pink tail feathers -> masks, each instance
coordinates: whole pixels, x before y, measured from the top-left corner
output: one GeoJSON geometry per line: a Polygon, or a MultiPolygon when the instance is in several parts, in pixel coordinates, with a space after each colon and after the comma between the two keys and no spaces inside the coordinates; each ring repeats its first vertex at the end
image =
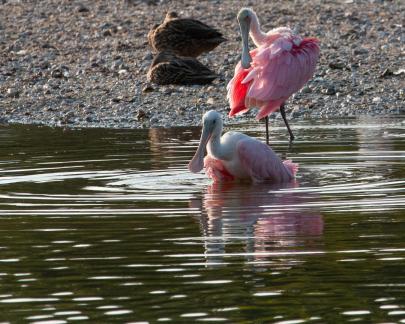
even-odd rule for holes
{"type": "Polygon", "coordinates": [[[228,97],[230,104],[230,109],[229,116],[231,117],[237,114],[245,112],[247,108],[245,104],[245,98],[249,87],[249,83],[242,84],[242,82],[247,75],[250,71],[250,69],[244,69],[239,65],[236,69],[237,71],[234,77],[231,81],[229,85],[229,90],[228,97]]]}
{"type": "Polygon", "coordinates": [[[299,165],[296,163],[294,163],[290,160],[287,160],[283,161],[284,166],[290,171],[293,176],[294,177],[295,177],[298,170],[299,165]]]}

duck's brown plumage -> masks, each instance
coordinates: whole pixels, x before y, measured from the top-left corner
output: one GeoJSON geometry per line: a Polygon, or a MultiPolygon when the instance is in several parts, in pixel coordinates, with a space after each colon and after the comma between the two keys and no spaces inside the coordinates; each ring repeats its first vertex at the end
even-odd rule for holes
{"type": "Polygon", "coordinates": [[[150,45],[154,51],[158,52],[166,50],[170,50],[178,55],[192,57],[196,57],[204,52],[208,52],[212,50],[225,40],[225,39],[220,32],[197,20],[188,18],[179,18],[175,12],[168,12],[163,23],[159,25],[155,25],[148,34],[148,40],[150,45]]]}
{"type": "Polygon", "coordinates": [[[181,84],[185,85],[198,84],[207,84],[213,81],[217,76],[216,74],[201,63],[196,58],[178,56],[172,52],[168,51],[164,51],[157,54],[154,58],[147,74],[148,81],[161,85],[174,84],[181,84]]]}

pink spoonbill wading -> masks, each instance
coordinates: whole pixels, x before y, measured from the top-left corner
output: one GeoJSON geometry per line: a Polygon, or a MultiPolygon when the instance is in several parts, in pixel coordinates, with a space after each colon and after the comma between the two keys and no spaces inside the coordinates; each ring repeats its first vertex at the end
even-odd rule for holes
{"type": "Polygon", "coordinates": [[[231,108],[229,116],[245,113],[249,108],[256,107],[260,109],[256,119],[265,118],[266,126],[266,140],[269,144],[268,123],[268,115],[279,109],[290,136],[290,142],[295,138],[287,121],[285,113],[285,101],[294,93],[301,89],[314,73],[319,54],[318,40],[314,38],[302,38],[287,27],[281,27],[273,29],[266,33],[261,30],[258,18],[255,12],[248,8],[242,8],[238,14],[238,20],[240,27],[242,39],[242,53],[241,60],[236,66],[234,76],[228,85],[228,98],[231,108]],[[249,34],[257,48],[249,52],[249,46],[248,42],[249,34]]]}
{"type": "Polygon", "coordinates": [[[293,163],[289,160],[283,162],[270,147],[260,141],[241,133],[231,131],[226,133],[221,137],[223,126],[221,115],[213,109],[204,114],[203,119],[203,127],[199,145],[195,154],[188,166],[189,170],[194,173],[199,173],[204,167],[208,177],[213,179],[216,182],[237,180],[242,181],[260,182],[267,181],[275,183],[285,183],[293,180],[298,169],[298,165],[293,163]]]}

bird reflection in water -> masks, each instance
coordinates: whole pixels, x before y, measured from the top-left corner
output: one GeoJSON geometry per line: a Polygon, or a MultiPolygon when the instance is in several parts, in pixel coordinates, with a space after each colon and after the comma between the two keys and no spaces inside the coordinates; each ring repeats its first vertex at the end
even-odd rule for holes
{"type": "Polygon", "coordinates": [[[317,198],[305,192],[293,190],[299,186],[297,182],[281,185],[260,184],[252,185],[228,182],[230,183],[215,183],[208,187],[201,200],[191,200],[190,206],[201,210],[199,221],[204,240],[205,256],[207,266],[214,266],[224,264],[224,257],[229,253],[242,253],[248,262],[257,263],[264,263],[276,252],[287,253],[293,251],[310,251],[317,250],[322,243],[321,239],[324,227],[322,215],[308,205],[317,198]],[[243,246],[243,251],[235,249],[238,244],[243,246]]]}

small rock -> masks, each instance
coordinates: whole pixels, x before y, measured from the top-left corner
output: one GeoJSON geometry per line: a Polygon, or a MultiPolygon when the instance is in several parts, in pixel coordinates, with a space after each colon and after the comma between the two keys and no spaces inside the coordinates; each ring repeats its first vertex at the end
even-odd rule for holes
{"type": "Polygon", "coordinates": [[[356,55],[360,55],[367,54],[369,52],[368,49],[364,48],[357,48],[353,50],[353,54],[356,55]]]}
{"type": "Polygon", "coordinates": [[[117,26],[114,25],[110,23],[106,22],[101,25],[100,28],[103,32],[102,31],[103,36],[112,36],[112,34],[117,33],[118,29],[117,26]]]}
{"type": "Polygon", "coordinates": [[[27,54],[27,51],[25,50],[21,50],[17,52],[16,53],[16,54],[22,56],[27,54]]]}
{"type": "Polygon", "coordinates": [[[400,75],[405,74],[405,69],[400,69],[398,70],[393,72],[394,75],[400,75]]]}
{"type": "Polygon", "coordinates": [[[301,92],[304,93],[311,93],[312,91],[310,87],[308,86],[306,86],[302,88],[301,92]]]}
{"type": "Polygon", "coordinates": [[[3,72],[5,76],[11,76],[15,74],[16,70],[17,69],[13,67],[11,68],[7,71],[5,71],[3,72]]]}
{"type": "Polygon", "coordinates": [[[67,67],[65,66],[55,67],[51,72],[51,76],[54,78],[58,78],[69,77],[69,72],[67,67]]]}
{"type": "Polygon", "coordinates": [[[41,62],[39,66],[40,66],[41,69],[45,69],[44,70],[49,68],[50,67],[50,63],[48,61],[44,61],[42,62],[41,62]]]}
{"type": "Polygon", "coordinates": [[[106,22],[102,24],[101,24],[99,28],[102,30],[105,30],[110,28],[114,25],[110,24],[112,23],[106,22]]]}
{"type": "Polygon", "coordinates": [[[124,64],[123,60],[121,59],[117,59],[112,63],[111,68],[113,70],[117,70],[122,69],[122,68],[124,64]]]}
{"type": "Polygon", "coordinates": [[[48,43],[43,43],[42,46],[42,48],[47,49],[56,49],[56,47],[48,43]]]}
{"type": "Polygon", "coordinates": [[[328,85],[330,86],[327,86],[323,89],[320,91],[324,94],[329,95],[334,95],[336,94],[336,90],[334,86],[328,85]]]}
{"type": "Polygon", "coordinates": [[[80,4],[76,7],[76,11],[80,13],[85,13],[90,11],[87,7],[82,4],[80,4]]]}
{"type": "Polygon", "coordinates": [[[126,75],[128,72],[128,70],[124,69],[122,69],[118,71],[118,74],[121,75],[126,75]]]}
{"type": "Polygon", "coordinates": [[[69,113],[68,111],[66,115],[61,117],[60,122],[63,124],[73,124],[74,122],[74,118],[75,116],[73,112],[71,110],[69,113]]]}
{"type": "Polygon", "coordinates": [[[212,105],[216,102],[215,101],[214,98],[208,98],[207,103],[207,104],[212,105]]]}
{"type": "Polygon", "coordinates": [[[392,70],[389,68],[387,68],[387,70],[386,68],[380,76],[380,78],[389,77],[387,76],[392,76],[394,74],[392,70]]]}
{"type": "Polygon", "coordinates": [[[154,124],[159,122],[159,121],[158,117],[154,116],[151,118],[150,117],[150,122],[154,124]]]}
{"type": "Polygon", "coordinates": [[[372,100],[373,103],[380,103],[382,101],[381,97],[374,97],[372,100]]]}
{"type": "Polygon", "coordinates": [[[115,48],[117,51],[121,51],[130,49],[132,45],[131,44],[128,40],[124,41],[118,41],[117,46],[116,44],[115,48]]]}
{"type": "Polygon", "coordinates": [[[62,71],[58,69],[55,69],[57,70],[53,70],[51,73],[51,76],[55,78],[62,78],[63,76],[62,71]]]}
{"type": "Polygon", "coordinates": [[[334,61],[329,63],[329,67],[333,69],[341,69],[345,68],[345,64],[343,62],[339,61],[334,61]]]}
{"type": "Polygon", "coordinates": [[[57,83],[50,83],[48,80],[48,83],[52,89],[56,89],[54,90],[60,89],[60,85],[57,83]]]}
{"type": "Polygon", "coordinates": [[[7,96],[11,98],[18,98],[20,94],[20,91],[18,89],[8,88],[7,91],[7,96]]]}
{"type": "Polygon", "coordinates": [[[300,116],[301,115],[300,111],[299,106],[297,106],[291,111],[290,116],[292,118],[296,118],[300,116]]]}
{"type": "Polygon", "coordinates": [[[106,29],[108,30],[104,30],[102,34],[103,34],[103,36],[107,37],[112,36],[112,33],[110,29],[106,29]]]}
{"type": "Polygon", "coordinates": [[[136,115],[136,119],[139,121],[144,119],[146,118],[146,114],[144,110],[140,109],[139,109],[136,115]]]}
{"type": "Polygon", "coordinates": [[[179,115],[184,115],[186,110],[185,107],[179,107],[177,108],[176,109],[176,113],[179,115]]]}
{"type": "Polygon", "coordinates": [[[145,0],[141,1],[143,2],[150,6],[156,6],[159,1],[157,0],[145,0]]]}
{"type": "Polygon", "coordinates": [[[149,54],[144,55],[142,59],[143,60],[152,60],[153,58],[153,57],[152,53],[147,53],[149,54]]]}
{"type": "Polygon", "coordinates": [[[170,95],[173,91],[173,90],[169,88],[164,87],[160,89],[160,92],[166,95],[170,95]]]}
{"type": "Polygon", "coordinates": [[[151,92],[155,90],[150,84],[146,84],[142,89],[142,92],[145,93],[151,92]]]}
{"type": "Polygon", "coordinates": [[[46,84],[43,86],[43,90],[45,94],[51,94],[51,92],[50,88],[48,84],[46,84]]]}

